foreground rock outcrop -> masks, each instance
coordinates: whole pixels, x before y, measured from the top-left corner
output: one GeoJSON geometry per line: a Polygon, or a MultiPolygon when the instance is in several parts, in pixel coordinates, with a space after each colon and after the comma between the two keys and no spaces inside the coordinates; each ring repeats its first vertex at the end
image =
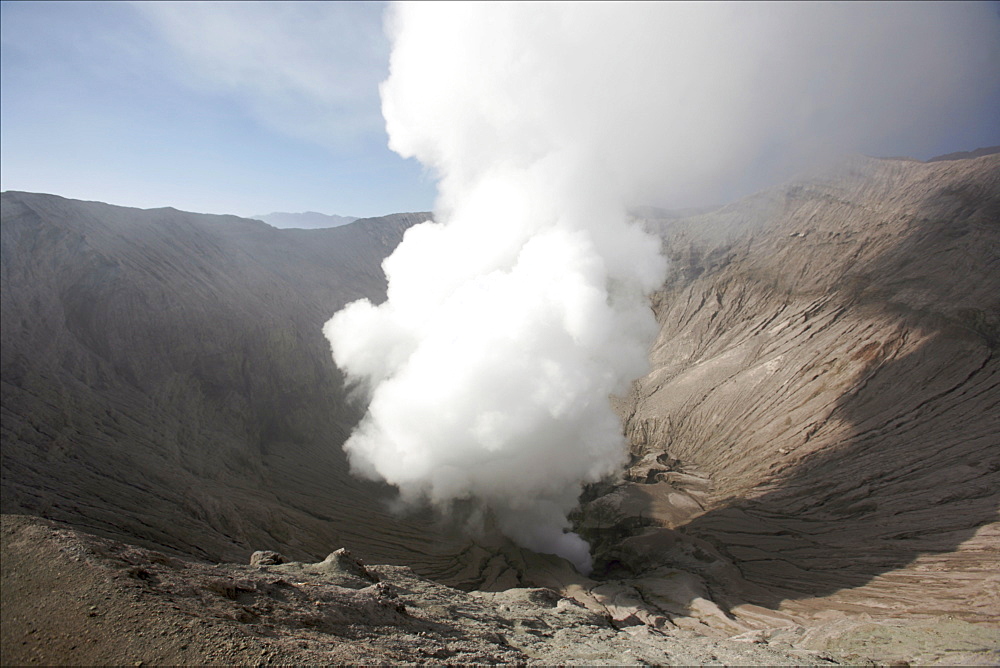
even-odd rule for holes
{"type": "MultiPolygon", "coordinates": [[[[256,566],[199,563],[85,534],[54,523],[21,516],[4,516],[2,528],[4,559],[2,565],[4,618],[1,661],[6,665],[57,664],[370,664],[374,663],[584,665],[835,665],[850,660],[834,650],[800,648],[804,629],[726,639],[711,638],[683,629],[619,623],[604,610],[595,611],[548,588],[516,588],[501,592],[464,592],[418,577],[408,567],[361,564],[344,553],[316,564],[292,563],[256,566]],[[369,576],[359,580],[355,574],[360,568],[369,576]]],[[[982,633],[967,625],[951,629],[966,647],[952,659],[990,659],[982,633]]],[[[922,633],[921,628],[872,625],[867,637],[922,633]]],[[[868,643],[865,656],[885,660],[883,652],[899,649],[878,640],[868,643]]],[[[853,636],[844,632],[832,635],[840,641],[853,636]]]]}

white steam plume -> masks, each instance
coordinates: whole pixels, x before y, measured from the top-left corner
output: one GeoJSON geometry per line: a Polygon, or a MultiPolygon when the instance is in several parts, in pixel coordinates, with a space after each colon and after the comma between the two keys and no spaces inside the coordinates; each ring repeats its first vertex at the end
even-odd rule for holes
{"type": "Polygon", "coordinates": [[[564,555],[585,571],[590,565],[585,542],[564,530],[582,484],[612,473],[625,457],[620,426],[607,398],[646,370],[647,346],[657,330],[644,296],[661,282],[665,268],[655,240],[626,223],[626,204],[718,195],[754,168],[771,175],[820,151],[866,147],[890,130],[897,136],[919,138],[947,112],[955,95],[977,95],[976,81],[997,51],[979,6],[919,5],[828,5],[419,3],[394,6],[387,19],[394,50],[381,98],[393,150],[417,158],[440,178],[436,222],[413,227],[383,266],[390,284],[386,303],[352,302],[324,327],[339,367],[370,390],[369,411],[345,446],[356,472],[398,486],[404,499],[425,498],[439,504],[472,497],[491,507],[504,533],[528,548],[564,555]]]}

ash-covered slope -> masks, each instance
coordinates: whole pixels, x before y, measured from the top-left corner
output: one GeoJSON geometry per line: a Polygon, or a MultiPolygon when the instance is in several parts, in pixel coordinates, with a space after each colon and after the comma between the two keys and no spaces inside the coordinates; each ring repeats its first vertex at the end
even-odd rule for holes
{"type": "MultiPolygon", "coordinates": [[[[143,211],[22,193],[4,193],[2,224],[2,511],[47,517],[114,538],[210,560],[245,562],[251,550],[272,549],[306,562],[345,546],[372,563],[406,564],[442,582],[497,591],[520,586],[551,587],[577,603],[538,593],[557,612],[581,604],[596,618],[558,620],[519,592],[468,595],[382,569],[404,589],[415,616],[382,626],[322,626],[345,611],[323,607],[341,595],[320,581],[294,580],[295,596],[272,601],[276,579],[231,566],[180,565],[161,556],[114,545],[110,576],[59,561],[92,554],[35,540],[35,520],[5,518],[4,580],[5,633],[24,660],[58,660],[64,625],[39,620],[64,619],[98,638],[93,661],[320,660],[340,647],[342,660],[506,660],[543,662],[781,662],[786,655],[728,654],[729,641],[794,648],[802,662],[880,661],[995,663],[997,654],[1000,470],[1000,155],[936,162],[858,159],[834,171],[694,215],[636,212],[662,237],[672,270],[653,302],[662,330],[651,354],[652,370],[618,403],[635,458],[622,479],[589,488],[575,522],[594,547],[597,571],[586,579],[555,557],[529,554],[492,535],[457,541],[421,517],[393,518],[381,503],[388,491],[351,478],[340,446],[363,408],[349,403],[321,332],[323,321],[350,299],[385,295],[380,263],[419,216],[406,214],[327,230],[277,230],[255,221],[166,210],[143,211]],[[104,612],[49,596],[70,570],[113,599],[133,587],[132,606],[105,629],[104,612]],[[165,644],[123,643],[136,628],[178,639],[165,644]],[[198,615],[229,617],[206,646],[198,615]],[[145,624],[163,612],[168,625],[145,624]]],[[[86,586],[72,600],[93,596],[86,586]]]]}
{"type": "Polygon", "coordinates": [[[646,525],[605,554],[605,562],[641,570],[670,559],[663,527],[674,527],[718,551],[702,568],[717,601],[751,614],[754,604],[803,616],[832,609],[886,615],[952,614],[971,620],[1000,620],[996,569],[1000,559],[1000,362],[1000,155],[944,162],[858,159],[822,177],[771,190],[709,213],[680,220],[647,221],[662,233],[672,264],[672,274],[654,301],[662,331],[650,355],[654,367],[621,408],[635,455],[666,453],[699,470],[712,481],[710,492],[680,521],[656,515],[655,500],[670,493],[670,484],[646,461],[645,512],[646,525]]]}
{"type": "Polygon", "coordinates": [[[10,191],[2,198],[2,510],[50,517],[128,540],[212,559],[244,560],[249,550],[272,546],[308,559],[326,553],[330,544],[346,544],[387,561],[410,559],[430,540],[418,520],[393,520],[379,501],[385,490],[350,477],[340,445],[361,413],[349,404],[320,327],[345,302],[361,297],[384,298],[385,282],[379,265],[410,225],[426,219],[427,214],[400,214],[327,230],[277,230],[258,221],[181,212],[173,209],[141,210],[10,191]]]}

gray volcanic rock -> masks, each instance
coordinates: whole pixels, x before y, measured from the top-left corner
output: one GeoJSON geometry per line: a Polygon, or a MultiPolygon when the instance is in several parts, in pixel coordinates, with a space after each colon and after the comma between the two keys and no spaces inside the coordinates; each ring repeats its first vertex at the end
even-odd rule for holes
{"type": "Polygon", "coordinates": [[[288,562],[284,556],[277,552],[269,550],[259,550],[252,553],[250,557],[250,566],[259,566],[278,565],[288,562]]]}
{"type": "Polygon", "coordinates": [[[344,548],[340,548],[329,554],[323,561],[314,564],[288,563],[283,563],[270,570],[293,575],[301,579],[317,575],[321,575],[328,581],[342,587],[357,589],[365,588],[379,582],[379,578],[366,568],[361,561],[344,548]]]}

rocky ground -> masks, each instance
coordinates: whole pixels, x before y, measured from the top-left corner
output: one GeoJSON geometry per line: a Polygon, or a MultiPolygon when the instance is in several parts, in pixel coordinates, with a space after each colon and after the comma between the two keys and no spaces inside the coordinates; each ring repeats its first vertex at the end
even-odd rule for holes
{"type": "Polygon", "coordinates": [[[342,549],[318,563],[280,563],[273,553],[256,565],[194,562],[79,532],[50,521],[6,514],[3,518],[2,591],[3,595],[2,660],[3,665],[76,665],[207,664],[211,665],[461,663],[561,665],[903,665],[902,655],[924,662],[992,664],[999,659],[989,629],[955,621],[933,628],[912,623],[834,622],[813,630],[794,625],[733,634],[708,634],[684,626],[682,614],[651,621],[635,611],[643,605],[625,596],[604,594],[616,585],[578,578],[577,592],[539,587],[467,592],[422,579],[405,566],[366,565],[342,549]]]}

